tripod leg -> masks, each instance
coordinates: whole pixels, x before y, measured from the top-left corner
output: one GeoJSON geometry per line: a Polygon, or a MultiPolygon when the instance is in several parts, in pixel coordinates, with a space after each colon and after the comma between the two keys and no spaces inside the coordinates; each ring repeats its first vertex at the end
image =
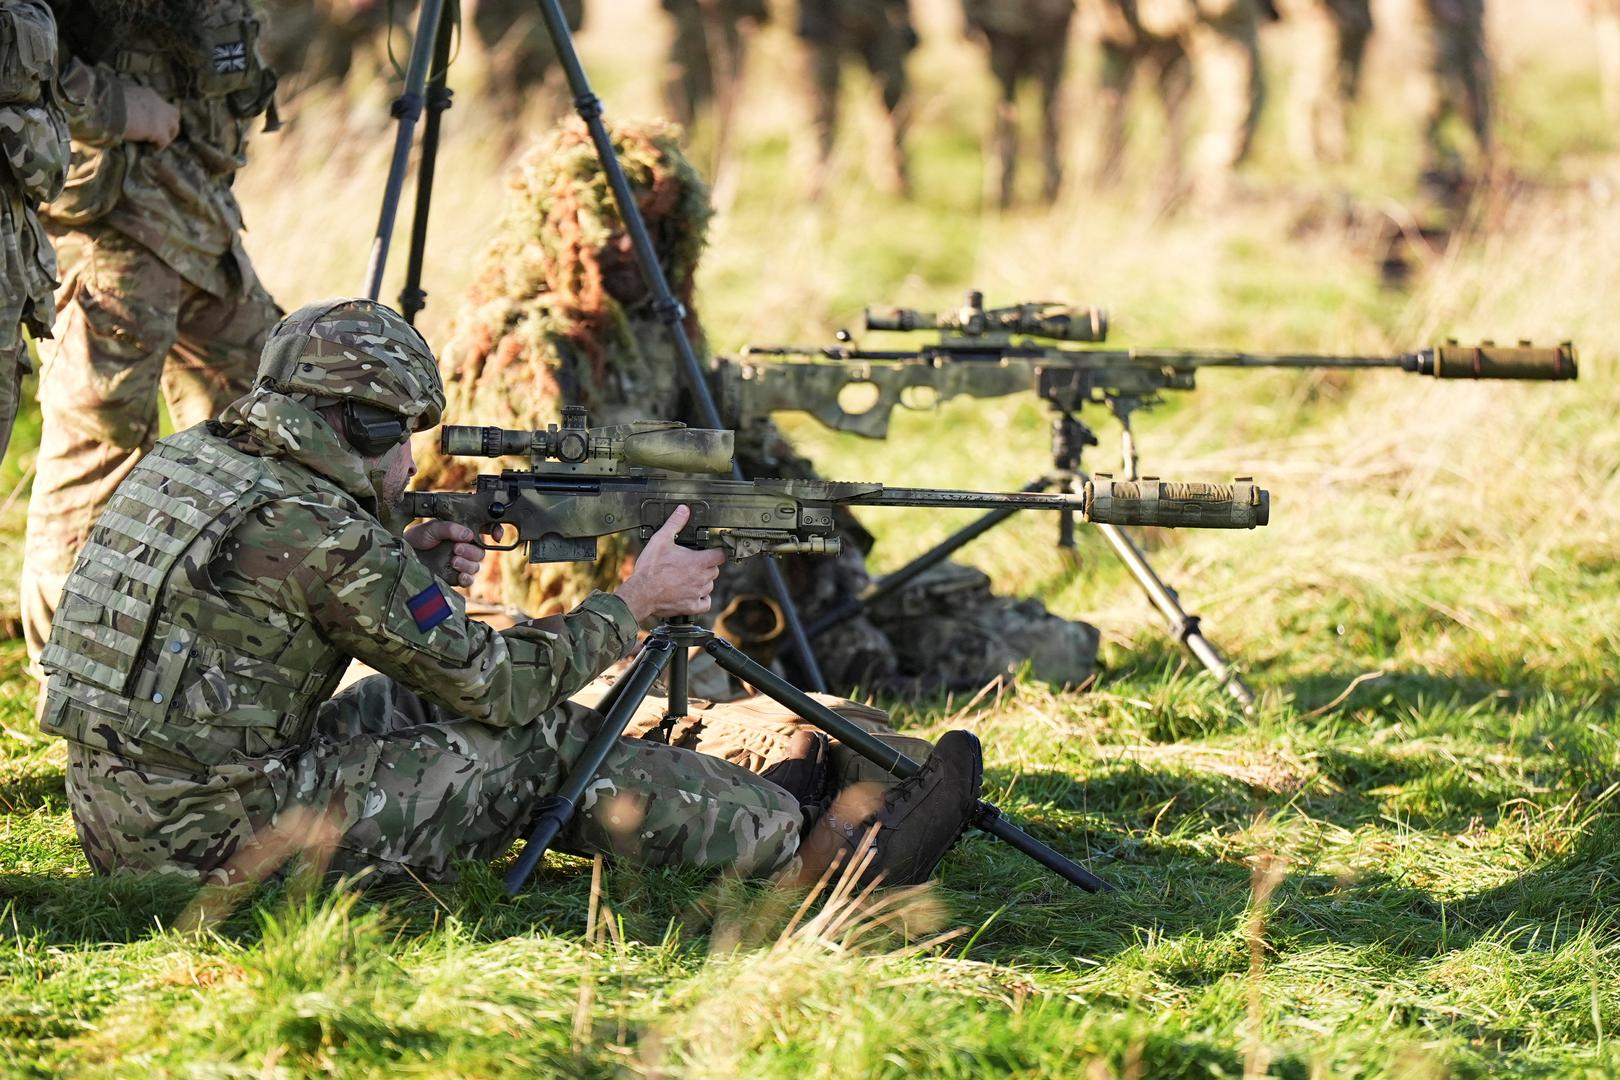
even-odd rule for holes
{"type": "MultiPolygon", "coordinates": [[[[903,779],[915,775],[922,767],[916,762],[811,697],[781,677],[763,667],[722,639],[713,638],[703,646],[721,668],[752,686],[893,775],[903,779]]],[[[1105,881],[1002,818],[999,808],[980,800],[972,824],[988,834],[999,838],[1087,892],[1113,891],[1105,881]]]]}
{"type": "Polygon", "coordinates": [[[447,86],[455,12],[451,6],[446,6],[441,17],[434,46],[433,66],[426,92],[425,104],[427,110],[418,169],[418,178],[405,284],[400,296],[400,308],[407,321],[414,325],[416,317],[425,305],[426,293],[421,287],[429,218],[443,114],[451,105],[452,93],[447,86]]]}
{"type": "Polygon", "coordinates": [[[1170,631],[1242,706],[1246,712],[1252,711],[1255,703],[1253,692],[1212,643],[1202,634],[1198,617],[1187,613],[1173,592],[1157,574],[1142,552],[1117,525],[1098,525],[1099,529],[1153,604],[1167,621],[1170,631]]]}
{"type": "Polygon", "coordinates": [[[558,791],[541,801],[533,828],[519,859],[505,878],[505,886],[509,895],[516,895],[539,863],[550,844],[573,816],[585,790],[598,774],[607,756],[622,736],[634,713],[671,660],[676,646],[666,639],[655,636],[647,640],[640,656],[627,674],[616,683],[602,703],[605,718],[601,726],[587,743],[573,769],[558,791]]]}
{"type": "Polygon", "coordinates": [[[383,202],[369,257],[362,295],[373,300],[380,298],[383,276],[407,169],[416,125],[423,107],[423,93],[446,0],[424,0],[418,16],[417,31],[408,63],[404,91],[392,106],[398,125],[383,202]]]}

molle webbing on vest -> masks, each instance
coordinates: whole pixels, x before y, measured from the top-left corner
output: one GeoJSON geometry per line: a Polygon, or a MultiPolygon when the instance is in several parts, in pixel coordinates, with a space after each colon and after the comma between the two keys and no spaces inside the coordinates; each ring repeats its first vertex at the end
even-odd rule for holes
{"type": "Polygon", "coordinates": [[[127,694],[169,576],[187,548],[212,527],[221,535],[250,508],[237,504],[260,478],[261,467],[218,446],[197,428],[161,442],[124,482],[94,529],[65,587],[61,607],[40,662],[47,672],[65,672],[105,690],[127,694]]]}

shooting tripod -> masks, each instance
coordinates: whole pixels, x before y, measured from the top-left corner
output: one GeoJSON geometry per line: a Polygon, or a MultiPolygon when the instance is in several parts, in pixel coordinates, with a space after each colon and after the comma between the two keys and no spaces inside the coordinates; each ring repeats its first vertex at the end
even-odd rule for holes
{"type": "MultiPolygon", "coordinates": [[[[518,894],[557,835],[574,815],[579,802],[658,678],[668,672],[668,705],[665,730],[687,714],[689,649],[702,647],[722,669],[756,689],[901,780],[919,772],[921,765],[819,702],[705,628],[679,619],[658,626],[649,636],[631,670],[617,680],[597,707],[605,718],[560,789],[540,802],[535,824],[520,857],[504,880],[509,894],[518,894]]],[[[996,806],[980,800],[970,823],[976,828],[1003,841],[1087,892],[1113,891],[1104,880],[1006,820],[996,806]]]]}
{"type": "MultiPolygon", "coordinates": [[[[421,282],[428,222],[443,112],[451,106],[452,97],[447,85],[451,37],[459,19],[459,0],[423,0],[419,13],[403,91],[390,110],[399,123],[382,206],[369,258],[363,296],[378,299],[407,170],[416,123],[427,106],[406,279],[399,307],[411,323],[427,301],[421,282]]],[[[683,326],[687,311],[672,292],[602,117],[602,104],[589,85],[558,0],[536,0],[571,91],[577,113],[587,126],[644,278],[653,296],[651,307],[669,331],[702,428],[723,428],[711,390],[683,326]]],[[[773,561],[766,566],[767,585],[782,614],[795,662],[803,682],[814,690],[825,689],[825,681],[780,567],[773,561]]],[[[733,463],[733,478],[745,479],[740,467],[733,463]]]]}
{"type": "MultiPolygon", "coordinates": [[[[1183,609],[1176,592],[1160,578],[1142,551],[1119,525],[1099,524],[1094,525],[1167,623],[1170,634],[1183,645],[1246,710],[1251,712],[1255,703],[1253,692],[1215,646],[1203,634],[1199,618],[1183,609]]],[[[887,574],[859,596],[850,598],[808,623],[805,631],[813,638],[828,629],[856,617],[945,560],[967,544],[1010,518],[1017,510],[992,510],[897,570],[887,574]]],[[[1057,413],[1051,424],[1053,469],[1025,486],[1023,492],[1074,491],[1089,478],[1081,469],[1081,454],[1086,447],[1100,445],[1095,433],[1075,416],[1071,403],[1052,402],[1057,413]]],[[[1109,402],[1122,425],[1122,458],[1127,480],[1137,480],[1135,447],[1129,419],[1138,403],[1126,398],[1109,402]]],[[[1065,511],[1059,517],[1057,546],[1067,552],[1076,549],[1073,514],[1065,511]]]]}

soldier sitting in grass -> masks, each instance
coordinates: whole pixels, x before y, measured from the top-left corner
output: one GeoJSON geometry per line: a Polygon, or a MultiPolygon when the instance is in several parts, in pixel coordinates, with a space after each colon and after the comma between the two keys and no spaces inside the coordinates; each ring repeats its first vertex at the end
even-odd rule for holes
{"type": "MultiPolygon", "coordinates": [[[[468,528],[436,521],[401,529],[395,509],[414,470],[410,434],[437,424],[445,401],[434,356],[403,318],[370,300],[338,300],[306,306],[280,322],[267,341],[256,385],[220,417],[162,440],[122,481],[73,568],[41,662],[50,676],[40,726],[69,740],[67,795],[89,863],[98,873],[157,870],[220,884],[253,879],[312,836],[326,838],[330,871],[446,879],[458,860],[491,860],[527,831],[539,801],[561,784],[601,718],[567,699],[632,650],[640,624],[707,612],[722,553],[676,547],[684,507],[649,541],[634,570],[613,594],[594,593],[567,614],[498,631],[468,618],[453,585],[470,584],[483,556],[468,528]],[[335,693],[353,658],[382,672],[335,693]]],[[[919,775],[904,782],[856,783],[820,733],[719,707],[687,741],[699,750],[719,744],[758,773],[708,754],[634,738],[620,742],[564,836],[564,847],[657,865],[693,865],[798,883],[876,846],[863,878],[902,884],[925,881],[966,824],[980,786],[979,742],[968,732],[947,732],[919,775]]]]}

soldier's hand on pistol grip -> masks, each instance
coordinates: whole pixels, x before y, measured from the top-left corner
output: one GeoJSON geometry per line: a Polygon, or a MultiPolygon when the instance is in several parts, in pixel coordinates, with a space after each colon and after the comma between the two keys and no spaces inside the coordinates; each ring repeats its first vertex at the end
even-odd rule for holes
{"type": "Polygon", "coordinates": [[[676,544],[677,535],[690,519],[690,509],[684,505],[676,508],[664,525],[650,538],[636,561],[634,570],[616,592],[639,624],[673,617],[702,615],[710,611],[710,597],[721,565],[725,562],[726,554],[722,549],[692,550],[676,544]]]}
{"type": "Polygon", "coordinates": [[[168,146],[178,135],[180,126],[180,111],[155,91],[142,85],[125,83],[124,100],[126,115],[124,137],[127,141],[149,143],[160,150],[168,146]]]}
{"type": "Polygon", "coordinates": [[[410,526],[403,534],[406,541],[419,552],[438,576],[450,583],[465,587],[471,586],[485,556],[485,550],[474,542],[478,536],[471,529],[458,523],[439,520],[433,520],[410,526]]]}

